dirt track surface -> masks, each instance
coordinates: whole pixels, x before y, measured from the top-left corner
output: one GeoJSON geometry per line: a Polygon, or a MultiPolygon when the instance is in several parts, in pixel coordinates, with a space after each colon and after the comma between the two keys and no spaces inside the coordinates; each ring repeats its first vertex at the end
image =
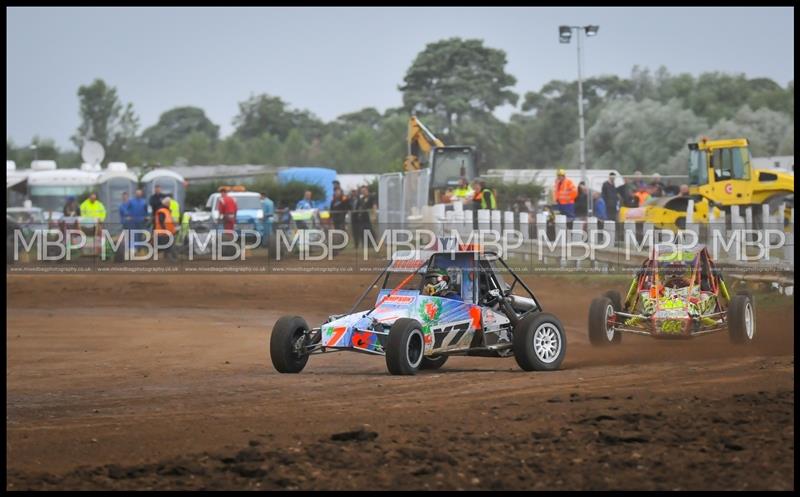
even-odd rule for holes
{"type": "Polygon", "coordinates": [[[748,347],[731,345],[724,333],[681,343],[626,336],[619,348],[590,348],[586,334],[587,304],[610,283],[539,277],[526,277],[546,310],[558,314],[565,326],[569,343],[562,372],[525,374],[512,359],[451,358],[442,370],[409,377],[388,376],[383,358],[346,353],[314,356],[300,375],[278,375],[270,364],[267,346],[270,327],[282,314],[302,314],[312,326],[331,314],[347,311],[371,276],[180,275],[12,275],[8,277],[7,358],[7,489],[182,489],[460,489],[794,489],[794,300],[757,296],[757,340],[748,347]]]}

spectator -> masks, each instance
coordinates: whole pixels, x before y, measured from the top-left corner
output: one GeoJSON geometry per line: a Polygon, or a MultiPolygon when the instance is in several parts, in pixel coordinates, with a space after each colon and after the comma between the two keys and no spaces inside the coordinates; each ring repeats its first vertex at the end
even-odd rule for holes
{"type": "Polygon", "coordinates": [[[459,179],[459,183],[457,187],[453,190],[453,194],[452,198],[455,200],[460,200],[465,202],[470,200],[474,192],[470,187],[466,177],[462,176],[459,179]]]}
{"type": "Polygon", "coordinates": [[[578,185],[578,191],[577,196],[575,202],[575,213],[576,217],[586,217],[588,214],[588,204],[587,189],[584,181],[580,181],[578,185]]]}
{"type": "Polygon", "coordinates": [[[330,208],[334,228],[338,230],[345,230],[345,220],[347,212],[350,210],[350,204],[348,199],[340,187],[334,187],[333,197],[330,208]]]}
{"type": "Polygon", "coordinates": [[[661,181],[661,177],[659,173],[653,173],[653,180],[650,186],[650,192],[653,197],[660,197],[664,196],[664,187],[661,181]]]}
{"type": "Polygon", "coordinates": [[[174,236],[177,230],[169,208],[171,198],[167,196],[162,198],[162,205],[154,213],[153,219],[154,229],[154,233],[160,252],[165,255],[171,261],[177,260],[173,250],[174,244],[174,236]]]}
{"type": "Polygon", "coordinates": [[[357,247],[364,244],[366,231],[372,232],[370,215],[374,206],[374,202],[367,186],[361,186],[352,214],[354,238],[357,247]]]}
{"type": "Polygon", "coordinates": [[[607,213],[606,204],[603,196],[597,192],[593,192],[594,206],[594,214],[598,219],[603,220],[608,220],[607,213]]]}
{"type": "Polygon", "coordinates": [[[119,211],[121,226],[127,241],[127,245],[130,247],[132,238],[129,230],[133,229],[133,220],[130,211],[131,206],[128,192],[126,191],[122,193],[122,202],[119,207],[119,211]]]}
{"type": "Polygon", "coordinates": [[[85,217],[94,218],[97,222],[102,223],[106,217],[106,211],[104,206],[97,198],[97,194],[93,191],[85,201],[80,206],[80,216],[85,217]]]}
{"type": "Polygon", "coordinates": [[[623,184],[617,187],[617,192],[620,199],[620,206],[631,207],[638,207],[638,200],[633,194],[632,190],[633,186],[629,179],[623,176],[623,184]]]}
{"type": "Polygon", "coordinates": [[[633,191],[639,191],[644,190],[647,186],[642,176],[641,171],[634,171],[633,191]]]}
{"type": "Polygon", "coordinates": [[[148,203],[152,214],[154,215],[156,211],[160,209],[162,205],[161,202],[166,195],[162,193],[160,185],[155,185],[153,195],[150,196],[148,203]]]}
{"type": "Polygon", "coordinates": [[[63,215],[66,217],[75,217],[80,215],[80,210],[75,196],[67,196],[67,201],[63,209],[63,215]]]}
{"type": "Polygon", "coordinates": [[[260,193],[260,199],[263,213],[262,226],[262,245],[266,245],[272,233],[272,225],[274,213],[275,213],[274,202],[263,193],[260,193]]]}
{"type": "Polygon", "coordinates": [[[572,181],[565,177],[565,169],[559,169],[557,173],[557,177],[553,191],[554,199],[560,213],[566,216],[569,221],[575,218],[575,200],[577,196],[577,191],[572,181]]]}
{"type": "Polygon", "coordinates": [[[440,199],[441,203],[448,204],[452,202],[455,198],[454,191],[452,187],[448,187],[444,193],[442,195],[440,199]]]}
{"type": "Polygon", "coordinates": [[[218,203],[218,209],[222,223],[223,221],[223,229],[226,233],[234,230],[236,221],[236,216],[238,209],[237,203],[234,198],[228,195],[228,189],[224,187],[220,191],[221,197],[218,203]]]}
{"type": "Polygon", "coordinates": [[[643,206],[647,202],[650,197],[650,195],[646,189],[637,190],[634,194],[637,202],[637,206],[639,207],[643,206]]]}
{"type": "MultiPolygon", "coordinates": [[[[496,209],[496,199],[494,194],[491,189],[486,188],[486,184],[485,181],[476,178],[473,182],[473,191],[472,202],[474,210],[483,209],[496,209]]],[[[473,218],[477,220],[477,215],[473,218]]]]}
{"type": "Polygon", "coordinates": [[[681,184],[680,186],[678,195],[684,197],[689,196],[689,188],[688,184],[681,184]]]}
{"type": "Polygon", "coordinates": [[[347,195],[348,200],[350,203],[350,208],[351,210],[355,208],[355,205],[358,198],[358,191],[356,188],[352,188],[348,194],[347,195]]]}
{"type": "MultiPolygon", "coordinates": [[[[148,211],[148,204],[144,197],[144,193],[142,189],[137,189],[134,198],[130,199],[129,202],[128,214],[131,218],[131,229],[136,230],[145,230],[148,211]]],[[[144,232],[134,232],[133,242],[138,244],[144,232]]]]}
{"type": "Polygon", "coordinates": [[[181,215],[180,205],[171,192],[167,191],[169,192],[165,192],[165,195],[170,197],[171,201],[169,207],[173,220],[177,225],[180,225],[181,215]]]}
{"type": "Polygon", "coordinates": [[[605,219],[616,221],[617,219],[617,206],[619,197],[615,183],[616,173],[612,171],[609,174],[608,180],[604,182],[601,191],[601,196],[604,202],[606,213],[605,219]]]}
{"type": "Polygon", "coordinates": [[[305,190],[303,199],[299,200],[296,206],[295,210],[313,209],[312,197],[313,193],[309,190],[305,190]]]}

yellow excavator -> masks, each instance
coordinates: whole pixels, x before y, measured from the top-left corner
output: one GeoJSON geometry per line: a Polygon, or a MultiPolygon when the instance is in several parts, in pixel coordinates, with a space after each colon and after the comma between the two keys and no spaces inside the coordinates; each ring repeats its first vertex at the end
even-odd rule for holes
{"type": "Polygon", "coordinates": [[[465,177],[470,182],[478,176],[478,159],[476,146],[447,146],[438,138],[415,116],[409,118],[407,139],[408,151],[403,166],[406,172],[419,170],[428,165],[431,169],[429,188],[429,201],[434,203],[438,202],[443,192],[449,187],[456,187],[461,177],[465,177]]]}
{"type": "Polygon", "coordinates": [[[619,221],[629,220],[649,222],[660,228],[676,229],[685,227],[688,200],[694,199],[694,223],[708,223],[711,211],[718,216],[721,211],[730,212],[730,206],[738,205],[743,209],[749,206],[760,206],[753,210],[754,218],[760,223],[761,205],[766,203],[775,208],[782,201],[793,205],[794,175],[777,171],[754,169],[747,138],[711,140],[705,137],[698,142],[689,144],[690,155],[688,164],[689,195],[653,199],[652,203],[636,208],[620,208],[619,221]]]}

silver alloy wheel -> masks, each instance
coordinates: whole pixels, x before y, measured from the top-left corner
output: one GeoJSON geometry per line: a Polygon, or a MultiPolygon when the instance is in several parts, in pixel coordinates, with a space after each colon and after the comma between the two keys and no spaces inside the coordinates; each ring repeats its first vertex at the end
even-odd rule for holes
{"type": "Polygon", "coordinates": [[[608,323],[609,319],[614,314],[614,310],[612,305],[608,305],[606,309],[605,318],[605,325],[606,335],[609,342],[613,341],[615,332],[614,327],[609,328],[608,323]]]}
{"type": "Polygon", "coordinates": [[[534,351],[539,360],[545,363],[550,363],[554,362],[560,353],[562,345],[560,335],[555,325],[551,323],[543,323],[535,330],[533,338],[534,351]]]}
{"type": "Polygon", "coordinates": [[[409,365],[413,368],[418,368],[423,358],[424,342],[423,335],[419,329],[413,329],[409,335],[406,348],[409,365]]]}
{"type": "Polygon", "coordinates": [[[293,351],[296,356],[299,357],[303,356],[305,341],[305,337],[302,332],[293,343],[293,351]]]}
{"type": "Polygon", "coordinates": [[[754,335],[754,326],[753,311],[750,302],[748,302],[745,307],[745,311],[744,315],[745,321],[745,329],[748,339],[752,340],[754,335]]]}

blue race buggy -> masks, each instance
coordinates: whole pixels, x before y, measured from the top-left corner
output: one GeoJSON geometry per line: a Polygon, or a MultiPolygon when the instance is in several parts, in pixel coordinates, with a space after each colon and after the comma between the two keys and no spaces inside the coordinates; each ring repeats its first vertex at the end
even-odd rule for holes
{"type": "Polygon", "coordinates": [[[529,288],[505,262],[494,253],[471,250],[442,252],[422,251],[397,252],[384,270],[364,292],[349,313],[331,316],[318,327],[310,328],[301,316],[283,316],[274,325],[270,339],[270,354],[274,368],[281,373],[300,373],[311,355],[345,350],[384,356],[389,373],[396,375],[412,375],[421,369],[438,369],[453,355],[496,357],[514,357],[521,368],[527,371],[551,371],[560,368],[566,349],[566,337],[558,317],[545,312],[529,288]],[[373,288],[379,288],[375,305],[367,310],[355,311],[373,288]],[[438,292],[437,284],[447,281],[447,293],[438,292]],[[500,268],[514,279],[511,284],[506,283],[500,268]]]}

